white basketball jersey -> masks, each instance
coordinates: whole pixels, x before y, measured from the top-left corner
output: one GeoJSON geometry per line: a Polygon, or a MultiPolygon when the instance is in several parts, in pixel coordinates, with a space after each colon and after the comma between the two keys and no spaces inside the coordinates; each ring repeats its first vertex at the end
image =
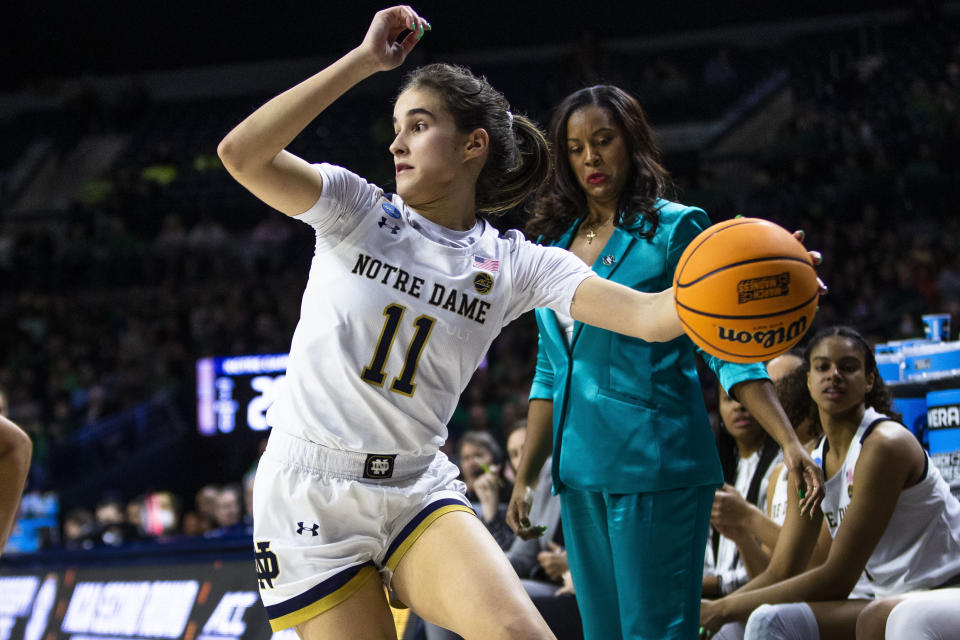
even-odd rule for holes
{"type": "MultiPolygon", "coordinates": [[[[923,478],[918,484],[901,491],[892,516],[876,547],[868,560],[865,571],[878,598],[937,586],[960,574],[960,505],[935,466],[931,464],[927,455],[926,470],[923,478]]],[[[835,537],[851,500],[856,463],[864,441],[872,430],[872,426],[888,418],[871,408],[867,408],[841,467],[826,483],[826,495],[821,504],[831,536],[835,537]]],[[[822,465],[826,438],[822,438],[812,457],[822,465]]]]}
{"type": "Polygon", "coordinates": [[[788,469],[784,465],[777,476],[773,490],[773,495],[769,505],[769,512],[767,515],[777,524],[782,526],[785,520],[786,516],[788,500],[788,469]]]}
{"type": "Polygon", "coordinates": [[[296,436],[337,449],[386,454],[432,455],[447,438],[447,425],[462,392],[502,327],[529,309],[545,306],[568,313],[575,289],[594,272],[570,252],[529,243],[515,230],[501,237],[496,229],[481,219],[469,232],[455,232],[433,224],[409,209],[397,195],[386,196],[382,190],[343,168],[325,164],[315,166],[323,178],[323,193],[315,206],[295,218],[315,227],[316,248],[302,302],[300,319],[292,340],[286,376],[266,417],[270,425],[296,436]]]}
{"type": "MultiPolygon", "coordinates": [[[[773,521],[782,526],[785,520],[788,506],[788,487],[789,475],[787,467],[783,467],[778,475],[773,491],[773,495],[770,505],[770,511],[769,515],[773,521]]],[[[848,597],[850,599],[874,599],[874,592],[871,582],[863,572],[848,597]]]]}

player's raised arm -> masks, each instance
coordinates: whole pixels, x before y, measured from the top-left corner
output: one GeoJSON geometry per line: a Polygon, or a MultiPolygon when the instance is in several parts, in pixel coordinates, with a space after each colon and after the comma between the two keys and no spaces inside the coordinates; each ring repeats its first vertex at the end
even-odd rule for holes
{"type": "Polygon", "coordinates": [[[302,130],[325,109],[354,85],[376,72],[395,68],[401,64],[430,25],[408,6],[397,6],[376,13],[365,37],[360,45],[322,71],[270,100],[235,127],[218,145],[218,154],[229,172],[239,183],[268,205],[288,215],[297,215],[309,209],[318,199],[322,191],[322,178],[306,161],[284,150],[302,130]],[[397,38],[408,29],[408,35],[398,43],[397,38]]]}

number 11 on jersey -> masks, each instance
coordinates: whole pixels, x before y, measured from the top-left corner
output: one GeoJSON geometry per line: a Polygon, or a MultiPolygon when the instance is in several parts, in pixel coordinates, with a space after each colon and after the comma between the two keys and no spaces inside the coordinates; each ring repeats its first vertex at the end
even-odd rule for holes
{"type": "MultiPolygon", "coordinates": [[[[388,304],[383,313],[386,319],[371,362],[361,373],[361,378],[374,386],[382,387],[386,376],[384,368],[406,308],[397,304],[388,304]]],[[[408,346],[403,368],[399,376],[393,379],[389,390],[411,397],[417,387],[413,381],[416,373],[419,358],[423,351],[436,319],[427,315],[420,315],[412,322],[416,328],[416,333],[408,346]]]]}

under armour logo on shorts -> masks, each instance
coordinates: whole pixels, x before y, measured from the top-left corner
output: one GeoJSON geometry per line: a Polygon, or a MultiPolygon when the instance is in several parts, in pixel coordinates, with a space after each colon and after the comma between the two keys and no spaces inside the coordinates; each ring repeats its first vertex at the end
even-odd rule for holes
{"type": "Polygon", "coordinates": [[[305,527],[303,522],[298,522],[298,530],[295,532],[303,536],[305,532],[310,532],[314,537],[318,536],[319,524],[314,523],[312,527],[305,527]]]}
{"type": "Polygon", "coordinates": [[[381,454],[368,454],[365,463],[363,477],[371,479],[383,479],[392,477],[395,458],[397,454],[391,454],[387,455],[381,454]]]}

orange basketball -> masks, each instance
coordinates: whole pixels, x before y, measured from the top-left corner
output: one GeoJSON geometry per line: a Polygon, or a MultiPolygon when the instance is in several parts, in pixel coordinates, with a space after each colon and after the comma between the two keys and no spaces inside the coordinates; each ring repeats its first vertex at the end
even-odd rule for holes
{"type": "Polygon", "coordinates": [[[743,363],[765,361],[787,351],[801,339],[811,324],[818,305],[818,284],[816,272],[805,247],[786,230],[770,221],[754,218],[738,218],[719,223],[706,229],[691,242],[683,253],[674,274],[674,297],[678,314],[687,334],[704,351],[724,360],[743,363]]]}

